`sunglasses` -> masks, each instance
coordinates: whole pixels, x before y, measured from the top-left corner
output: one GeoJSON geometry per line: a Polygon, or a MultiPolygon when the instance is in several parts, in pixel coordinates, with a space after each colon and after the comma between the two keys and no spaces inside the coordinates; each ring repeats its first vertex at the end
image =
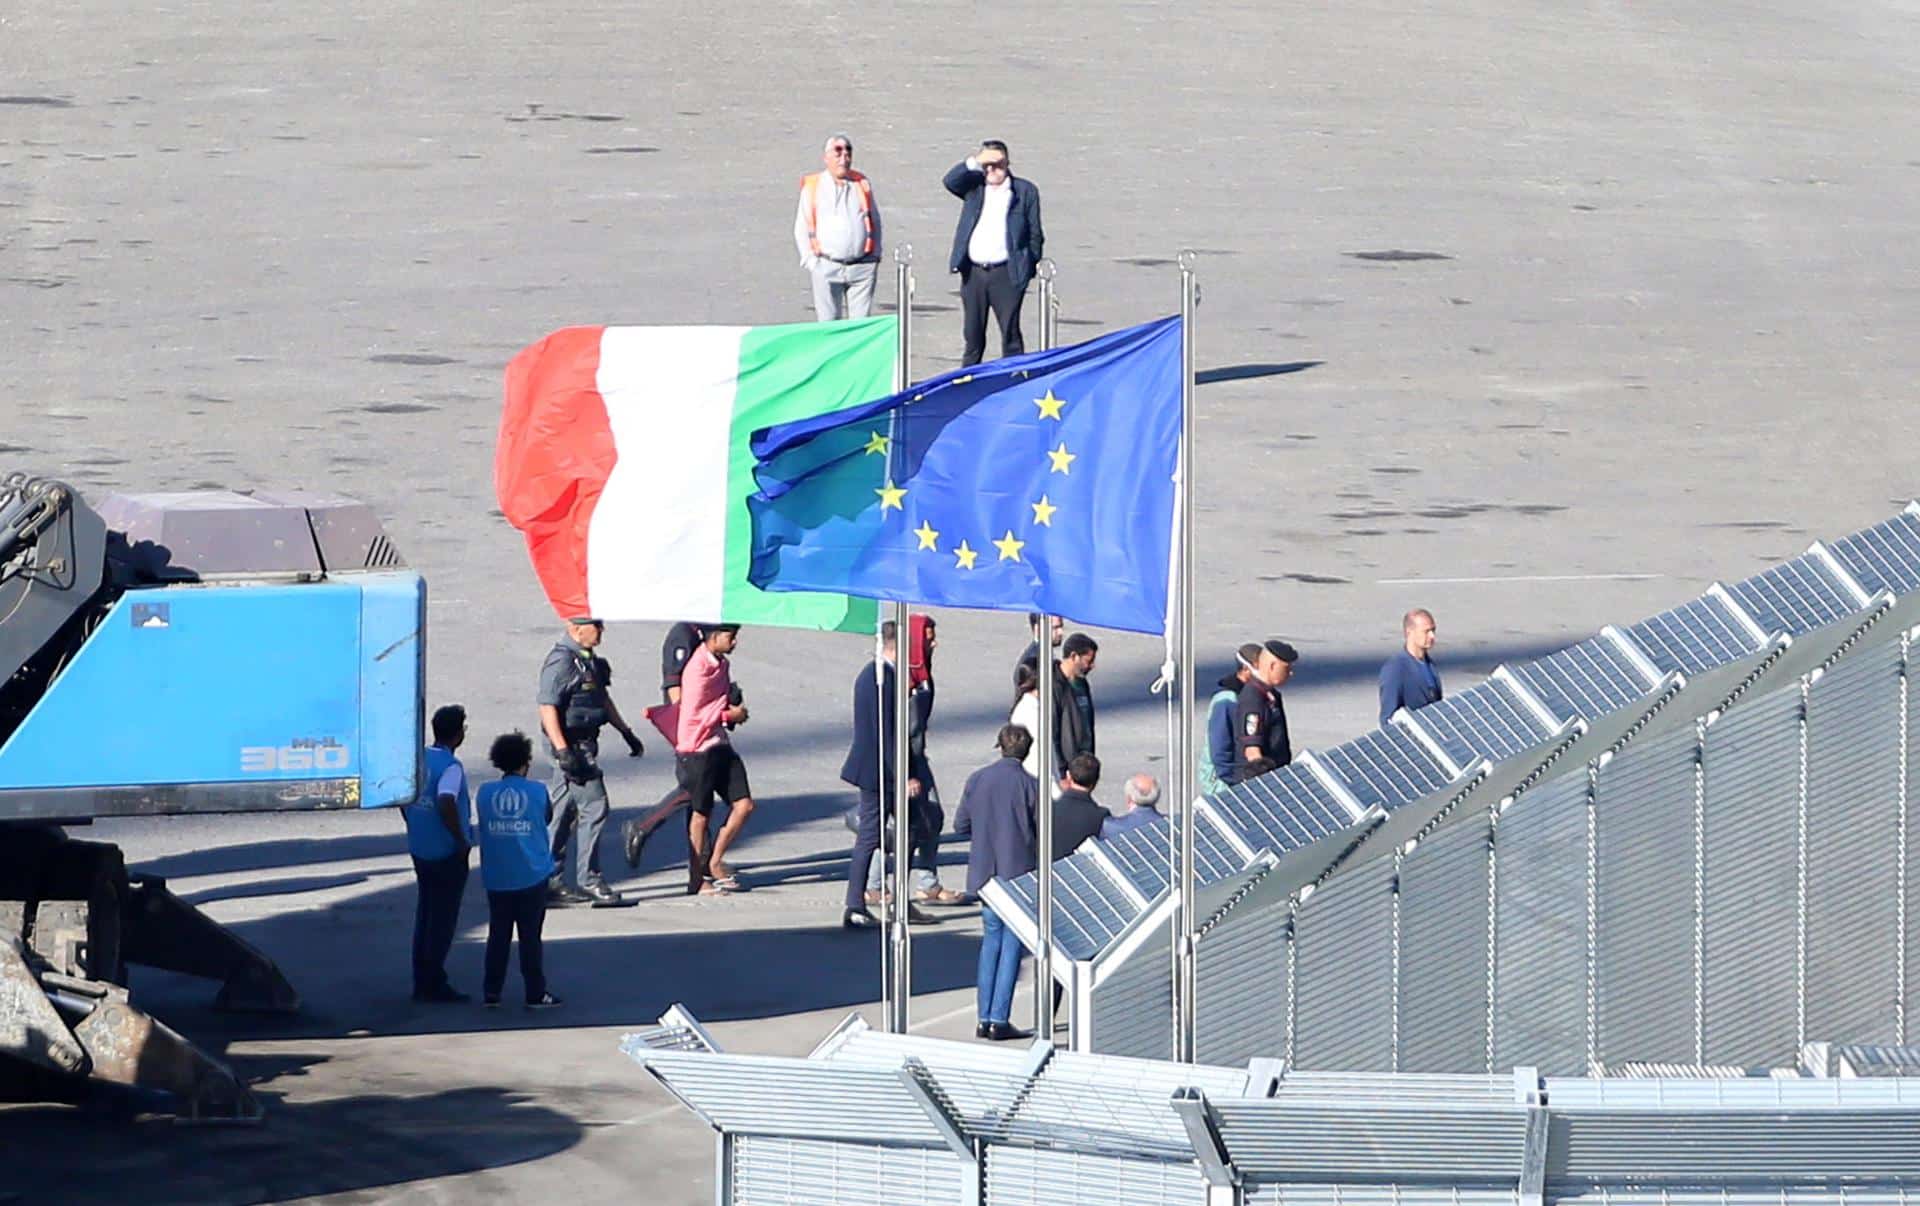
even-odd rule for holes
{"type": "Polygon", "coordinates": [[[1000,170],[998,171],[1004,171],[1008,169],[1009,165],[1008,161],[1004,160],[998,160],[994,161],[981,161],[980,165],[983,172],[1000,170]]]}

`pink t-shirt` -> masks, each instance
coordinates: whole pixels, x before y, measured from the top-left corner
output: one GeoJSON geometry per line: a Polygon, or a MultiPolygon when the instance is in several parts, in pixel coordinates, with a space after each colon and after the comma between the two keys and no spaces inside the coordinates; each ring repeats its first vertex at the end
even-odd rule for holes
{"type": "Polygon", "coordinates": [[[714,655],[703,643],[695,648],[682,670],[681,696],[674,746],[677,753],[692,753],[712,748],[728,741],[725,725],[731,687],[728,661],[714,655]]]}

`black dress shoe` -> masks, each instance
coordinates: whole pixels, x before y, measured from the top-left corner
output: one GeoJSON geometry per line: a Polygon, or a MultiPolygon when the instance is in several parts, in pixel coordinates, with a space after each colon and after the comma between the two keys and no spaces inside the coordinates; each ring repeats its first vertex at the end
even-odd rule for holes
{"type": "Polygon", "coordinates": [[[624,897],[600,880],[595,880],[583,886],[581,895],[595,907],[614,907],[624,903],[624,897]]]}
{"type": "Polygon", "coordinates": [[[549,907],[563,907],[591,902],[593,898],[570,886],[562,884],[557,886],[550,885],[547,894],[547,903],[549,907]]]}
{"type": "Polygon", "coordinates": [[[846,910],[843,916],[843,928],[854,930],[875,929],[881,926],[880,920],[871,912],[864,908],[846,910]]]}
{"type": "Polygon", "coordinates": [[[471,1001],[471,996],[448,985],[443,985],[437,988],[416,992],[413,998],[416,1002],[429,1003],[461,1003],[471,1001]]]}
{"type": "Polygon", "coordinates": [[[623,854],[629,869],[638,869],[645,843],[649,835],[636,818],[623,821],[621,829],[623,854]]]}
{"type": "Polygon", "coordinates": [[[916,926],[935,925],[940,924],[941,919],[923,910],[916,905],[909,902],[907,915],[909,924],[916,926]]]}
{"type": "Polygon", "coordinates": [[[976,1038],[985,1039],[989,1037],[990,1031],[990,1023],[983,1021],[978,1021],[976,1027],[976,1038]]]}
{"type": "Polygon", "coordinates": [[[1008,1022],[991,1022],[986,1025],[985,1037],[993,1041],[1014,1041],[1031,1039],[1033,1035],[1031,1031],[1017,1028],[1008,1022]]]}

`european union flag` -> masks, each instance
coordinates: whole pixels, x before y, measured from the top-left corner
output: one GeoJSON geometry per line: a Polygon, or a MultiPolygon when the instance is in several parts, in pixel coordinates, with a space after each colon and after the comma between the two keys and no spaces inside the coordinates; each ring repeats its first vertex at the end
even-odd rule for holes
{"type": "Polygon", "coordinates": [[[1070,346],[952,371],[883,400],[753,432],[757,492],[747,500],[752,522],[751,583],[768,591],[825,591],[893,601],[983,609],[1044,611],[1092,625],[1151,633],[1165,631],[1176,496],[1181,405],[1180,319],[1171,317],[1070,346]]]}

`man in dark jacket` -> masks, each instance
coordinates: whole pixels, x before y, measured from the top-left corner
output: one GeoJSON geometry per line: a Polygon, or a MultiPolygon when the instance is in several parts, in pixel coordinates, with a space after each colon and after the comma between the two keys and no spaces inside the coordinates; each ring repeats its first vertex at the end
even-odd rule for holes
{"type": "MultiPolygon", "coordinates": [[[[971,836],[966,892],[975,896],[993,877],[1015,878],[1035,869],[1037,785],[1021,765],[1033,742],[1025,727],[1008,723],[1000,729],[996,745],[1002,757],[968,776],[954,821],[955,833],[971,836]]],[[[1022,945],[990,907],[982,907],[983,939],[978,963],[977,1036],[998,1041],[1031,1038],[1030,1032],[1013,1028],[1009,1019],[1022,945]]]]}
{"type": "Polygon", "coordinates": [[[1069,857],[1086,841],[1099,835],[1103,827],[1111,818],[1111,813],[1093,799],[1092,792],[1098,785],[1101,773],[1101,761],[1092,754],[1081,754],[1072,759],[1062,783],[1062,792],[1053,800],[1051,858],[1056,861],[1069,857]]]}
{"type": "MultiPolygon", "coordinates": [[[[893,811],[894,750],[897,727],[893,706],[898,626],[889,620],[882,625],[883,667],[877,691],[875,661],[866,661],[854,681],[852,701],[853,726],[850,747],[840,772],[841,779],[859,791],[855,842],[851,854],[844,901],[843,925],[851,930],[877,928],[881,921],[865,907],[864,892],[873,856],[879,848],[882,831],[882,811],[893,811]]],[[[909,753],[909,796],[917,795],[927,778],[924,758],[909,753]]],[[[935,924],[937,919],[907,901],[909,924],[935,924]]]]}
{"type": "Polygon", "coordinates": [[[950,271],[961,275],[965,347],[962,365],[977,365],[984,357],[987,312],[990,308],[1000,328],[1003,358],[1025,352],[1019,321],[1024,292],[1045,252],[1039,191],[1030,181],[1013,177],[1006,143],[987,139],[977,152],[947,172],[942,184],[963,202],[950,257],[950,271]]]}
{"type": "Polygon", "coordinates": [[[1387,724],[1394,712],[1403,708],[1411,712],[1440,700],[1443,696],[1440,679],[1431,659],[1431,652],[1437,636],[1436,624],[1431,612],[1414,608],[1403,617],[1403,648],[1384,663],[1379,674],[1379,720],[1382,727],[1387,724]]]}

